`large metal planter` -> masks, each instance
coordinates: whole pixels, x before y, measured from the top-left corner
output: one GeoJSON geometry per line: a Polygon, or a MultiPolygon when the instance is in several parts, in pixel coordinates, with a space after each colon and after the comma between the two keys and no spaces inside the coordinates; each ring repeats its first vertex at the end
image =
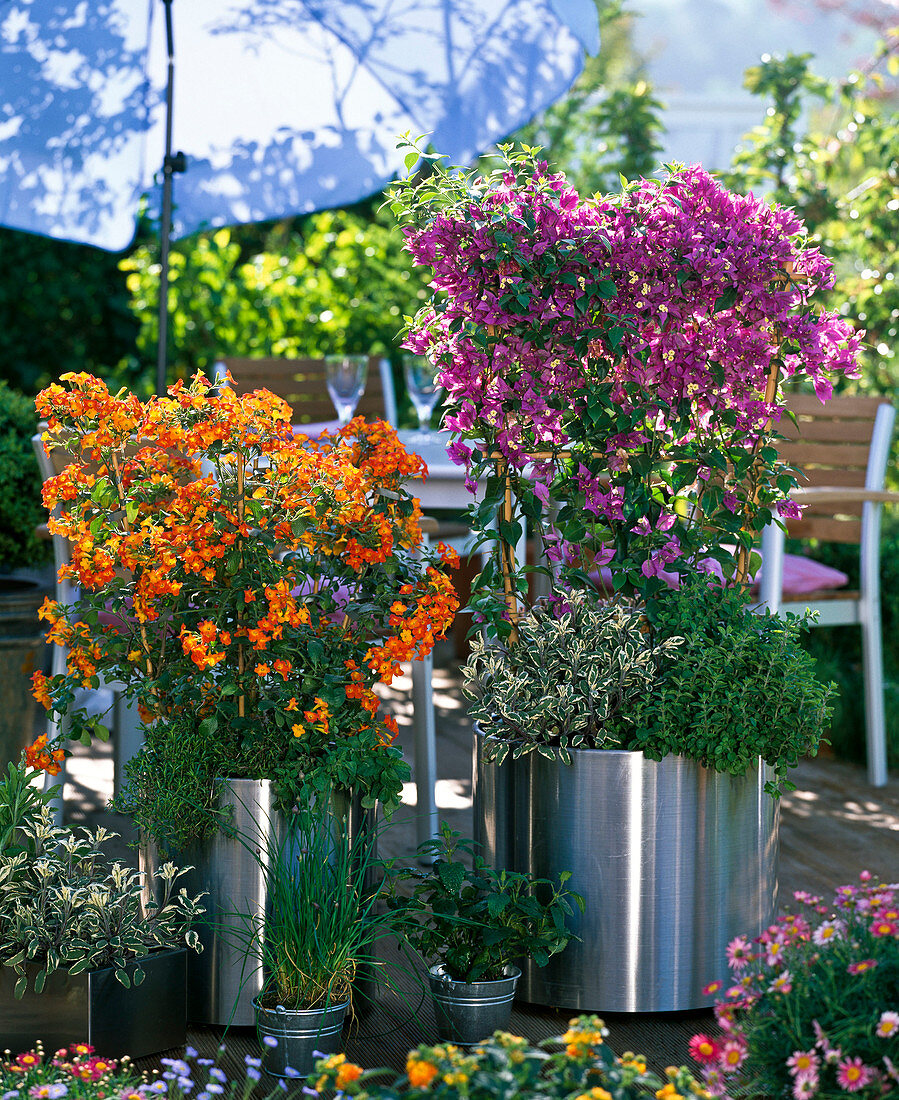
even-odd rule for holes
{"type": "Polygon", "coordinates": [[[650,762],[639,751],[575,750],[569,766],[532,754],[500,766],[482,761],[483,733],[475,732],[474,831],[488,861],[496,866],[550,878],[570,870],[569,887],[586,897],[586,912],[573,918],[570,925],[579,938],[542,968],[525,963],[517,994],[527,1001],[587,1011],[616,1012],[656,1012],[703,1008],[714,1001],[702,991],[711,980],[727,976],[725,946],[737,934],[757,935],[774,917],[777,899],[777,848],[779,805],[763,790],[771,771],[761,764],[743,778],[721,774],[678,756],[650,762]]]}
{"type": "MultiPolygon", "coordinates": [[[[262,977],[244,951],[247,923],[242,914],[262,914],[265,906],[265,856],[272,833],[277,828],[269,780],[233,779],[221,781],[220,805],[234,814],[231,820],[236,836],[217,832],[208,842],[192,845],[172,855],[178,866],[190,865],[195,868],[178,881],[191,894],[206,892],[202,902],[206,911],[195,926],[203,947],[202,954],[190,953],[187,977],[187,1019],[198,1024],[251,1026],[254,1022],[253,998],[261,991],[262,977]]],[[[156,844],[144,837],[140,850],[140,864],[142,871],[155,870],[161,861],[156,844]]]]}
{"type": "MultiPolygon", "coordinates": [[[[249,929],[264,915],[266,900],[266,873],[268,852],[284,837],[285,817],[276,811],[269,780],[221,779],[220,808],[231,811],[229,835],[220,831],[204,843],[191,846],[171,855],[177,865],[195,868],[178,881],[190,894],[205,892],[203,903],[206,910],[195,926],[204,949],[200,955],[191,952],[188,962],[187,991],[187,1019],[197,1024],[251,1026],[256,1020],[253,1001],[262,989],[264,977],[255,958],[247,952],[249,929]]],[[[320,812],[346,821],[352,837],[374,828],[374,812],[362,809],[361,798],[335,792],[320,812]]],[[[139,866],[145,871],[157,869],[161,860],[156,844],[142,837],[139,866]]],[[[357,979],[357,986],[364,983],[364,974],[357,979]]]]}
{"type": "MultiPolygon", "coordinates": [[[[47,1052],[78,1042],[88,1042],[104,1057],[144,1057],[182,1046],[186,1040],[185,994],[186,953],[185,949],[156,951],[139,961],[146,978],[139,985],[126,988],[115,979],[112,967],[72,975],[62,969],[51,974],[41,994],[33,993],[34,965],[30,968],[29,989],[21,1000],[13,998],[17,974],[10,968],[0,968],[0,1049],[10,1049],[14,1054],[31,1049],[39,1039],[47,1052]]],[[[132,974],[137,964],[125,968],[132,974]]]]}

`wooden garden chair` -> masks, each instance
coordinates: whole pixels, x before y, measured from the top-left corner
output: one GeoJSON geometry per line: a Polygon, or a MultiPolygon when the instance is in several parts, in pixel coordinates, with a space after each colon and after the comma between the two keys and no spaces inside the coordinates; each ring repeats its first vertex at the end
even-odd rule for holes
{"type": "MultiPolygon", "coordinates": [[[[263,387],[283,398],[293,409],[293,424],[301,429],[304,424],[324,424],[336,421],[336,413],[327,389],[324,359],[250,358],[225,357],[215,364],[215,380],[224,381],[226,370],[232,374],[234,390],[241,395],[263,387]]],[[[390,362],[386,359],[370,355],[365,390],[356,408],[356,414],[371,419],[381,418],[396,427],[397,421],[396,401],[390,362]]]]}
{"type": "Polygon", "coordinates": [[[868,779],[874,787],[887,783],[886,743],[879,575],[881,511],[884,503],[899,503],[899,493],[885,490],[884,485],[896,414],[895,408],[880,397],[836,396],[824,404],[812,395],[791,395],[787,405],[797,418],[797,425],[784,415],[778,430],[787,440],[778,445],[783,458],[803,472],[803,483],[791,496],[805,508],[801,519],[786,522],[789,537],[860,545],[860,583],[858,591],[845,590],[846,578],[808,558],[784,554],[784,532],[773,523],[764,530],[762,542],[762,569],[757,579],[761,604],[775,612],[818,612],[817,625],[855,624],[861,627],[863,661],[868,779]]]}

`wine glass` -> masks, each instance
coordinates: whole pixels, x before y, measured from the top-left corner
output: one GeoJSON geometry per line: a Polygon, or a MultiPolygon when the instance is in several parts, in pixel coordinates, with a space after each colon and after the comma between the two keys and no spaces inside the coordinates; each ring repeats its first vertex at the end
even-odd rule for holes
{"type": "Polygon", "coordinates": [[[347,424],[352,418],[359,400],[364,392],[368,365],[368,357],[363,355],[326,355],[326,379],[328,391],[338,415],[340,426],[347,424]]]}
{"type": "Polygon", "coordinates": [[[425,356],[405,355],[402,359],[407,387],[410,398],[416,409],[419,421],[418,432],[411,438],[417,442],[425,442],[431,440],[431,430],[430,423],[433,411],[442,393],[442,388],[438,381],[440,367],[425,356]]]}

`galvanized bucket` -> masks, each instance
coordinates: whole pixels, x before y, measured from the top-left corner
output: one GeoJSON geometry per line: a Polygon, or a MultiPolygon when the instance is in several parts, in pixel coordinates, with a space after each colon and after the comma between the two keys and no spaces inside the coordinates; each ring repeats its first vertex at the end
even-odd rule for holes
{"type": "Polygon", "coordinates": [[[256,999],[254,1003],[257,1036],[263,1049],[263,1067],[270,1075],[281,1078],[306,1077],[312,1072],[318,1056],[331,1054],[340,1050],[343,1025],[350,1000],[326,1008],[302,1009],[290,1009],[280,1006],[264,1008],[256,999]]]}
{"type": "Polygon", "coordinates": [[[511,965],[506,966],[504,977],[497,980],[468,983],[451,979],[440,964],[429,968],[428,978],[433,1001],[438,1033],[441,1039],[462,1045],[471,1045],[489,1038],[495,1031],[508,1029],[517,984],[522,971],[511,965]]]}
{"type": "Polygon", "coordinates": [[[773,919],[776,911],[779,804],[763,789],[772,772],[761,762],[741,778],[723,774],[676,755],[652,762],[639,752],[608,750],[573,750],[571,766],[532,753],[499,766],[482,760],[483,733],[475,732],[474,833],[489,864],[556,880],[561,872],[570,871],[569,888],[585,896],[586,910],[567,921],[578,938],[541,968],[526,963],[518,993],[524,1001],[592,1012],[656,1012],[695,1009],[710,1006],[715,998],[702,991],[709,982],[727,975],[726,945],[737,935],[757,936],[773,919]]]}

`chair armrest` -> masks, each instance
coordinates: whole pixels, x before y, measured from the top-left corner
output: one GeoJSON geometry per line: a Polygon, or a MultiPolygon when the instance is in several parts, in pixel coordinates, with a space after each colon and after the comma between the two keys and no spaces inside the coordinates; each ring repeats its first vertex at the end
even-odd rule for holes
{"type": "Polygon", "coordinates": [[[874,490],[862,488],[834,487],[797,487],[790,494],[790,499],[799,505],[881,503],[890,503],[899,504],[899,492],[887,490],[874,490]]]}

